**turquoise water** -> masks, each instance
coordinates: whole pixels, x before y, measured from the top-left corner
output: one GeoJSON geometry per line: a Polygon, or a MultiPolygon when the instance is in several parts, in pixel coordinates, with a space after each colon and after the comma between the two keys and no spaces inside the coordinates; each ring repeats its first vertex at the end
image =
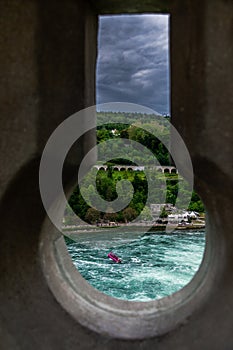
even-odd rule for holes
{"type": "Polygon", "coordinates": [[[66,239],[67,248],[72,258],[74,264],[85,279],[95,288],[107,294],[117,298],[138,301],[146,301],[161,298],[177,291],[187,284],[192,278],[198,269],[202,260],[205,246],[205,237],[204,232],[196,231],[178,231],[171,234],[152,234],[148,235],[124,233],[115,234],[112,230],[108,232],[98,233],[81,233],[77,235],[76,242],[66,239]],[[122,259],[122,264],[117,264],[110,260],[107,255],[111,250],[122,259]]]}

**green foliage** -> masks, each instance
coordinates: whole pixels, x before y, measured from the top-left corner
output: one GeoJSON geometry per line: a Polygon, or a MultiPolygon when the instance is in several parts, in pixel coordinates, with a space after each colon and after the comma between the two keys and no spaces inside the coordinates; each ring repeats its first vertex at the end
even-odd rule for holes
{"type": "Polygon", "coordinates": [[[100,216],[100,212],[93,208],[89,208],[86,213],[85,217],[85,221],[86,221],[92,224],[97,222],[99,220],[100,216]]]}
{"type": "Polygon", "coordinates": [[[189,204],[188,210],[193,211],[199,212],[202,213],[204,212],[204,206],[201,200],[200,199],[196,201],[191,200],[193,201],[190,202],[190,206],[189,204]]]}
{"type": "MultiPolygon", "coordinates": [[[[122,113],[102,112],[98,114],[98,119],[101,123],[105,122],[106,124],[97,127],[97,141],[99,144],[109,139],[115,139],[114,145],[110,148],[103,145],[99,149],[99,157],[100,159],[105,156],[110,157],[114,154],[114,150],[122,148],[122,139],[127,139],[138,142],[148,148],[152,153],[151,157],[144,160],[140,152],[134,149],[133,153],[134,159],[136,159],[138,163],[142,164],[146,161],[147,164],[154,164],[155,156],[161,165],[170,165],[169,153],[167,149],[160,140],[161,139],[167,144],[169,144],[169,118],[165,118],[157,120],[155,115],[144,115],[140,113],[122,113]],[[114,117],[115,123],[109,123],[108,120],[114,117]],[[153,135],[156,133],[157,137],[153,135]]],[[[129,164],[128,159],[119,159],[119,164],[129,164]]]]}
{"type": "MultiPolygon", "coordinates": [[[[147,204],[148,188],[147,180],[144,172],[138,171],[116,171],[112,169],[115,164],[128,165],[144,164],[146,160],[146,165],[154,164],[155,157],[161,165],[170,165],[170,156],[168,150],[160,140],[161,139],[167,144],[169,144],[169,124],[170,118],[167,116],[161,119],[156,119],[156,115],[151,115],[139,113],[129,113],[99,112],[97,118],[101,125],[97,127],[97,141],[99,144],[99,158],[112,160],[107,162],[107,171],[101,170],[96,173],[91,172],[82,180],[82,195],[79,187],[76,188],[69,200],[69,205],[73,210],[81,219],[90,223],[95,223],[100,220],[123,222],[127,222],[132,220],[141,214],[142,220],[152,220],[150,209],[147,204]],[[149,149],[153,153],[145,160],[137,149],[133,148],[128,158],[133,159],[134,163],[125,157],[112,159],[112,155],[123,149],[124,155],[129,147],[125,147],[124,141],[130,143],[121,138],[135,141],[149,149]],[[129,203],[125,209],[115,213],[105,213],[111,202],[118,198],[117,187],[129,203]],[[99,203],[102,198],[106,201],[105,206],[101,207],[102,212],[92,208],[92,203],[99,203]],[[130,181],[133,187],[134,191],[129,190],[126,186],[127,184],[120,180],[126,180],[130,181]],[[103,141],[114,139],[112,144],[103,141]],[[109,122],[115,119],[115,123],[109,122]],[[155,130],[157,137],[154,137],[155,130]]],[[[169,203],[183,207],[182,199],[185,204],[190,197],[190,193],[185,181],[178,181],[178,175],[166,174],[166,181],[164,181],[164,174],[159,174],[152,170],[146,173],[154,184],[150,190],[154,203],[169,203]],[[177,199],[178,190],[181,195],[179,199],[177,199]]],[[[197,194],[193,192],[191,201],[187,209],[199,212],[204,212],[204,206],[197,194]]],[[[72,213],[67,209],[67,215],[72,216],[72,213]]],[[[165,218],[167,214],[164,209],[162,214],[165,218]]],[[[70,222],[74,219],[71,217],[70,222]]]]}
{"type": "Polygon", "coordinates": [[[142,220],[147,221],[151,221],[153,219],[150,208],[147,206],[145,206],[142,211],[141,214],[141,216],[142,220]]]}
{"type": "Polygon", "coordinates": [[[167,218],[168,216],[168,214],[164,207],[163,207],[162,211],[160,215],[160,218],[167,218]]]}
{"type": "Polygon", "coordinates": [[[129,207],[123,210],[123,217],[126,223],[133,220],[137,217],[137,211],[134,209],[130,207],[129,207]]]}
{"type": "MultiPolygon", "coordinates": [[[[141,220],[151,220],[151,214],[150,209],[147,204],[148,185],[145,173],[141,171],[114,171],[110,166],[107,171],[99,170],[95,179],[97,191],[96,194],[106,201],[106,205],[102,212],[91,208],[82,197],[79,187],[76,188],[69,201],[70,205],[74,211],[81,219],[90,223],[95,223],[100,220],[106,220],[120,222],[127,222],[132,220],[141,214],[141,220]],[[125,209],[116,213],[105,213],[106,210],[117,197],[117,185],[119,190],[123,196],[129,203],[125,209]],[[134,190],[128,190],[124,181],[121,180],[127,180],[131,182],[134,190]],[[132,199],[130,199],[132,194],[132,199]]],[[[147,176],[153,180],[152,197],[155,203],[169,203],[182,205],[178,202],[177,198],[178,188],[183,197],[186,199],[190,197],[190,193],[184,180],[180,180],[178,184],[178,176],[170,174],[166,176],[166,185],[164,182],[164,177],[152,170],[147,172],[147,176]]],[[[96,203],[94,186],[90,184],[90,179],[94,179],[91,171],[82,182],[82,192],[89,201],[94,197],[94,203],[96,203]]],[[[193,192],[191,201],[189,207],[183,209],[187,209],[199,212],[204,212],[204,206],[197,194],[193,192]]],[[[162,217],[166,217],[167,213],[164,208],[162,212],[162,217]]]]}

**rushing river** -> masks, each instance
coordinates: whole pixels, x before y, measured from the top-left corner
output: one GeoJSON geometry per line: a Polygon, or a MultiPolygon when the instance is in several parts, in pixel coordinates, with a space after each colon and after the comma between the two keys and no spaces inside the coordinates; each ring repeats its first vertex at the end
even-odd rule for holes
{"type": "Polygon", "coordinates": [[[111,230],[100,233],[80,233],[77,235],[76,242],[66,239],[67,248],[72,258],[73,262],[83,277],[95,288],[107,294],[117,298],[130,300],[145,301],[160,298],[172,294],[187,284],[192,278],[198,269],[202,260],[205,246],[205,236],[203,231],[178,231],[171,234],[167,234],[133,235],[121,233],[116,234],[111,230]],[[106,256],[111,250],[122,259],[122,264],[116,264],[106,256]]]}

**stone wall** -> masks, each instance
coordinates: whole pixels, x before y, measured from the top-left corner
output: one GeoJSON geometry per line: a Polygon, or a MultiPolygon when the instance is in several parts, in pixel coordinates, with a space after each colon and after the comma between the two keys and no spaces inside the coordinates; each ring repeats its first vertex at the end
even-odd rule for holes
{"type": "MultiPolygon", "coordinates": [[[[233,193],[232,140],[233,82],[232,77],[233,37],[233,2],[224,0],[185,1],[177,0],[171,2],[157,1],[107,1],[88,2],[83,0],[57,1],[43,1],[3,0],[0,4],[0,33],[1,55],[0,59],[1,81],[1,121],[0,214],[1,222],[0,247],[0,348],[5,350],[58,349],[126,349],[191,350],[204,349],[229,350],[233,348],[232,326],[233,322],[233,242],[231,214],[233,193]],[[207,248],[201,269],[194,281],[186,290],[167,300],[144,307],[138,304],[118,303],[102,297],[96,302],[96,294],[77,277],[70,264],[56,255],[65,248],[60,241],[60,234],[48,220],[39,193],[38,170],[42,150],[51,132],[69,115],[94,103],[97,13],[118,13],[155,12],[161,10],[171,11],[172,121],[186,142],[193,160],[196,189],[206,205],[207,213],[207,248]],[[99,311],[103,322],[96,319],[99,311]],[[120,323],[124,324],[124,334],[120,323]],[[95,330],[94,320],[98,326],[95,330]],[[61,270],[61,266],[68,270],[61,270]]],[[[94,142],[94,135],[88,135],[79,142],[70,154],[64,173],[64,182],[70,186],[76,163],[94,142]]]]}

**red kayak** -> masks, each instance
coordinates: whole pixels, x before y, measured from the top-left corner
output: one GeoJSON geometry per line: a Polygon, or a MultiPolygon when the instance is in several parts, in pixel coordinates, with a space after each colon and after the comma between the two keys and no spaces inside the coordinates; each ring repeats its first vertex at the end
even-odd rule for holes
{"type": "Polygon", "coordinates": [[[115,253],[110,252],[108,255],[108,257],[114,261],[116,263],[121,263],[121,259],[114,254],[115,253]]]}

